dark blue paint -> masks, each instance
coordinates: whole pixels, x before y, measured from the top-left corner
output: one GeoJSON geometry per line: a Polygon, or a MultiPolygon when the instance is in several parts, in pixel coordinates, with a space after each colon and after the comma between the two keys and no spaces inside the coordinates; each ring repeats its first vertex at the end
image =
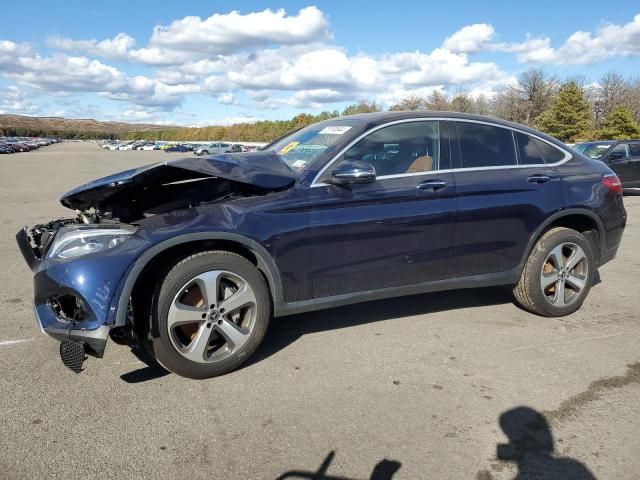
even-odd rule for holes
{"type": "MultiPolygon", "coordinates": [[[[75,206],[109,198],[111,190],[142,182],[157,175],[176,175],[177,171],[221,177],[263,189],[259,194],[241,199],[173,211],[137,221],[140,227],[133,238],[110,250],[68,261],[48,260],[35,263],[35,303],[44,327],[79,328],[58,322],[47,303],[47,297],[70,290],[85,300],[91,317],[81,326],[90,330],[114,322],[118,306],[129,299],[121,297],[124,283],[146,251],[164,242],[198,235],[213,239],[231,235],[257,245],[267,254],[270,284],[277,312],[313,309],[313,302],[325,303],[328,297],[348,294],[474,276],[481,280],[462,279],[460,285],[482,285],[483,274],[489,283],[507,283],[517,277],[530,248],[546,223],[567,213],[588,215],[596,220],[603,243],[603,259],[610,259],[619,245],[626,218],[621,196],[612,194],[601,183],[602,176],[611,172],[604,164],[576,154],[561,167],[525,168],[470,171],[459,170],[458,139],[443,128],[443,144],[451,148],[451,155],[443,158],[454,171],[383,179],[373,183],[340,187],[331,185],[309,188],[312,181],[329,160],[361,133],[377,125],[404,118],[429,116],[424,114],[390,113],[355,117],[363,120],[296,177],[275,153],[238,154],[189,159],[120,173],[75,189],[63,198],[64,205],[75,206]],[[447,187],[434,191],[416,188],[426,180],[444,181],[447,187]],[[549,177],[549,182],[531,183],[529,177],[542,174],[549,177]]],[[[467,118],[513,126],[497,120],[446,113],[448,119],[467,118]]],[[[534,132],[519,125],[520,130],[534,132]]]]}

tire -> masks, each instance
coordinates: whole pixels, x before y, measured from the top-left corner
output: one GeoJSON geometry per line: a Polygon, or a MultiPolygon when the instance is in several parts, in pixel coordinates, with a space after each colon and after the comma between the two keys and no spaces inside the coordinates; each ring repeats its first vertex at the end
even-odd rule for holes
{"type": "Polygon", "coordinates": [[[210,153],[206,150],[205,150],[201,152],[200,155],[207,155],[210,153]]]}
{"type": "Polygon", "coordinates": [[[253,354],[262,342],[272,315],[271,299],[266,281],[254,265],[242,256],[227,251],[203,251],[184,258],[169,270],[158,285],[153,296],[152,309],[151,345],[154,357],[164,368],[181,376],[196,379],[210,378],[228,373],[237,368],[253,354]]]}
{"type": "Polygon", "coordinates": [[[589,293],[597,266],[592,245],[582,234],[574,230],[562,227],[558,227],[545,232],[534,246],[523,269],[520,279],[513,291],[517,303],[523,308],[533,313],[547,317],[559,317],[571,314],[580,308],[589,293]]]}

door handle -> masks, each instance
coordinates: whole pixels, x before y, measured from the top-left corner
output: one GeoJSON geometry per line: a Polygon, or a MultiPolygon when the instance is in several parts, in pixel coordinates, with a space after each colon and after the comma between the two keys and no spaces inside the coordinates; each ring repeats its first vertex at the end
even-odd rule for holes
{"type": "Polygon", "coordinates": [[[534,174],[536,175],[529,176],[527,180],[531,183],[541,184],[550,181],[551,177],[547,175],[538,174],[534,174]]]}
{"type": "Polygon", "coordinates": [[[416,188],[423,190],[432,192],[436,191],[441,190],[447,187],[447,182],[440,180],[435,179],[433,180],[427,180],[422,182],[418,184],[416,188]]]}

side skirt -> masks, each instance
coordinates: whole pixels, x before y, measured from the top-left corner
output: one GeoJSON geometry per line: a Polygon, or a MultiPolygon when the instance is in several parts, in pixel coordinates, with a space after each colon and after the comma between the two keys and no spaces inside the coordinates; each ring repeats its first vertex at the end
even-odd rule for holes
{"type": "Polygon", "coordinates": [[[511,271],[450,279],[387,288],[346,294],[288,303],[282,303],[275,306],[274,316],[279,317],[341,306],[395,297],[449,290],[506,285],[511,285],[517,283],[520,273],[520,267],[511,271]]]}

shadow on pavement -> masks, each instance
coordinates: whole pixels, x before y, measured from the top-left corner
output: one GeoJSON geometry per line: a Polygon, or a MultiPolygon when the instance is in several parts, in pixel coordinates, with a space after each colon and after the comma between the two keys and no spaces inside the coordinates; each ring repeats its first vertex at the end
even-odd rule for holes
{"type": "MultiPolygon", "coordinates": [[[[505,412],[501,415],[499,421],[501,429],[509,439],[509,444],[497,444],[497,458],[502,461],[515,463],[517,467],[517,473],[513,480],[596,480],[594,476],[585,465],[575,459],[555,456],[554,438],[548,422],[543,415],[532,408],[521,406],[505,412]]],[[[485,480],[489,480],[493,478],[489,472],[485,470],[478,473],[477,478],[485,480]]]]}
{"type": "Polygon", "coordinates": [[[247,367],[263,360],[292,344],[304,335],[325,331],[351,327],[364,324],[455,309],[511,303],[513,299],[508,288],[497,287],[447,291],[386,299],[278,318],[272,320],[262,345],[254,355],[243,367],[247,367]]]}
{"type": "Polygon", "coordinates": [[[138,349],[132,349],[132,353],[142,362],[147,366],[141,368],[121,375],[120,378],[124,381],[131,384],[135,384],[157,379],[165,376],[171,373],[165,369],[150,355],[148,353],[138,349]]]}
{"type": "MultiPolygon", "coordinates": [[[[404,317],[472,307],[511,303],[513,299],[508,288],[501,287],[447,291],[392,298],[278,318],[272,320],[262,345],[249,361],[240,368],[245,368],[271,356],[293,343],[304,335],[404,317]]],[[[132,350],[137,358],[148,366],[122,375],[121,379],[128,383],[139,383],[156,379],[169,374],[146,352],[132,350]]]]}
{"type": "MultiPolygon", "coordinates": [[[[348,477],[330,475],[327,473],[330,465],[335,455],[335,451],[331,451],[316,471],[304,471],[292,470],[284,473],[276,479],[279,480],[290,480],[294,479],[305,480],[356,480],[348,477]]],[[[400,468],[402,464],[398,461],[383,459],[375,467],[368,480],[391,480],[395,474],[400,468]]]]}

